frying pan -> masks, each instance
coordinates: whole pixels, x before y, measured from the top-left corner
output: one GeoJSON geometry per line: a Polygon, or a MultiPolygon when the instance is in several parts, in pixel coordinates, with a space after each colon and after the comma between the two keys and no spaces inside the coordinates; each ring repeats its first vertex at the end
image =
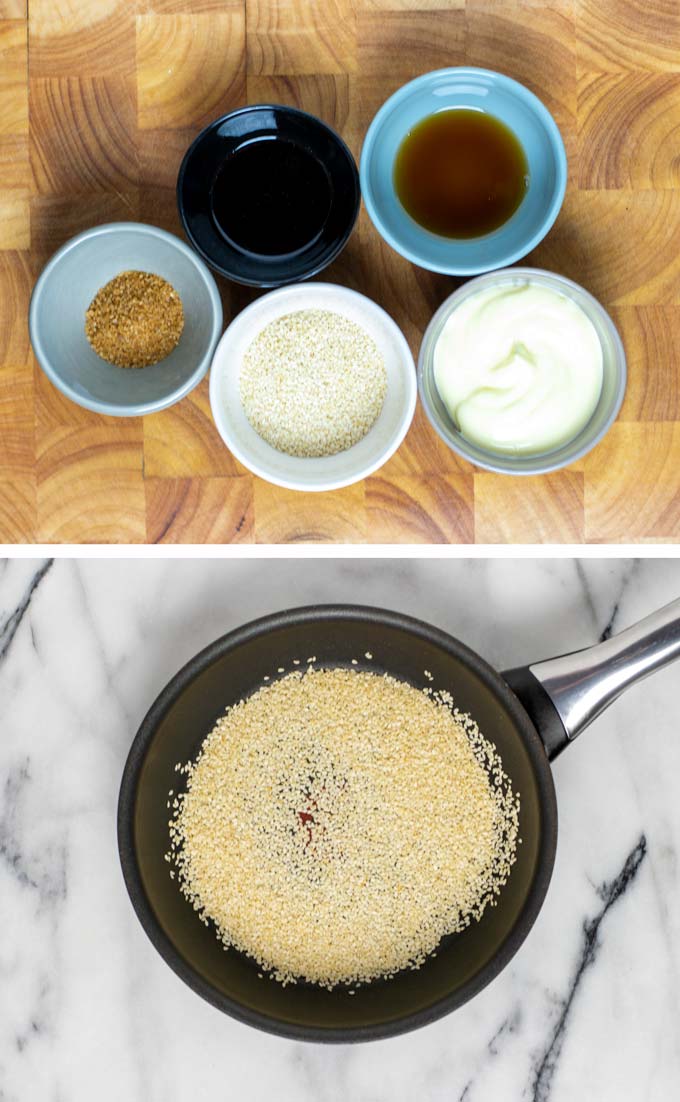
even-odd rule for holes
{"type": "Polygon", "coordinates": [[[193,990],[220,1009],[253,1026],[298,1040],[348,1042],[386,1037],[427,1024],[460,1006],[487,985],[510,960],[529,932],[544,898],[554,865],[557,833],[557,810],[550,763],[622,690],[680,655],[680,599],[622,633],[585,650],[500,674],[460,641],[434,627],[398,613],[369,607],[319,606],[285,611],[254,621],[222,637],[193,658],[165,687],[144,719],[133,742],[123,774],[118,811],[118,841],[123,872],[130,898],[144,929],[163,958],[193,990]],[[258,977],[258,966],[236,950],[225,951],[212,929],[204,926],[170,877],[164,855],[168,848],[167,792],[181,789],[182,778],[173,767],[196,755],[203,739],[225,708],[260,687],[264,677],[314,655],[318,666],[350,666],[389,673],[416,686],[450,690],[458,707],[473,716],[483,733],[498,746],[505,768],[521,795],[520,838],[516,863],[495,907],[486,909],[481,921],[444,940],[421,968],[358,988],[352,997],[344,987],[329,991],[304,983],[285,986],[258,977]]]}

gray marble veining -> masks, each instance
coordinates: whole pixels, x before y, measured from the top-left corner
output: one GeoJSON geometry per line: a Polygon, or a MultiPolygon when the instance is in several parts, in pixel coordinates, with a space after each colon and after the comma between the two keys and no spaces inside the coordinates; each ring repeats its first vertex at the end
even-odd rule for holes
{"type": "Polygon", "coordinates": [[[0,566],[0,1098],[4,1102],[171,1102],[276,1098],[286,1102],[573,1102],[663,1102],[680,1094],[680,802],[676,792],[680,765],[678,667],[671,667],[626,693],[554,764],[561,820],[554,881],[536,925],[508,969],[477,998],[453,1015],[417,1033],[364,1046],[331,1048],[298,1044],[257,1033],[218,1013],[181,984],[149,944],[128,902],[116,856],[115,811],[121,769],[136,727],[159,690],[184,662],[215,637],[257,615],[304,603],[344,601],[383,605],[421,617],[453,632],[501,668],[588,645],[680,594],[680,561],[670,560],[245,560],[5,561],[0,566]]]}

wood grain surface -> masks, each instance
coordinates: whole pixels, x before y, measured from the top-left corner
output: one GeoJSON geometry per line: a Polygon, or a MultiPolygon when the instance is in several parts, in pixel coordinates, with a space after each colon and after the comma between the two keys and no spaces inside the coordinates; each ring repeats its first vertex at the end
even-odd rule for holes
{"type": "MultiPolygon", "coordinates": [[[[332,542],[445,543],[680,541],[680,5],[674,0],[216,0],[0,0],[0,542],[332,542]],[[563,133],[569,157],[569,185],[564,208],[550,236],[527,260],[580,281],[610,308],[625,338],[631,379],[620,419],[602,444],[570,469],[546,477],[512,479],[473,469],[442,445],[419,410],[403,447],[381,471],[361,484],[323,496],[282,491],[251,476],[224,448],[211,421],[206,383],[170,411],[125,421],[94,415],[68,402],[44,377],[30,354],[26,320],[31,288],[45,260],[71,235],[96,223],[125,219],[153,222],[180,234],[173,189],[182,154],[199,129],[213,117],[247,102],[274,101],[302,106],[340,130],[357,156],[375,109],[402,83],[430,69],[462,63],[499,69],[529,85],[550,107],[563,133]]],[[[322,278],[350,285],[376,299],[392,314],[417,352],[423,328],[456,281],[412,267],[382,243],[363,210],[347,249],[322,278]]],[[[227,321],[250,300],[253,292],[220,281],[227,321]]]]}

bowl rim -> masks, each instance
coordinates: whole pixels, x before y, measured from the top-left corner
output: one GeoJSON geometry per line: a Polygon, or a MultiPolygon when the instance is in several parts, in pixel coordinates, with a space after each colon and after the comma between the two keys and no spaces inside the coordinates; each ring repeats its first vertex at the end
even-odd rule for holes
{"type": "MultiPolygon", "coordinates": [[[[624,400],[627,384],[627,358],[620,334],[609,313],[599,300],[582,285],[567,277],[547,269],[519,266],[503,268],[483,273],[454,290],[442,303],[431,319],[423,334],[417,359],[417,375],[419,396],[429,423],[443,442],[453,451],[475,467],[506,475],[524,477],[538,476],[569,467],[597,446],[608,432],[617,418],[624,400]],[[424,388],[425,352],[430,334],[442,317],[450,311],[453,300],[457,299],[456,305],[470,294],[474,294],[480,284],[492,282],[495,277],[503,281],[533,277],[555,281],[569,288],[576,289],[593,307],[610,333],[615,348],[618,376],[615,396],[608,414],[600,430],[586,443],[561,460],[551,460],[551,455],[556,455],[558,451],[523,457],[537,461],[537,466],[525,469],[515,469],[509,466],[506,458],[499,453],[485,452],[484,459],[469,453],[465,440],[453,442],[444,432],[433,412],[424,388]]],[[[474,446],[484,452],[479,444],[474,446]]]]}
{"type": "Polygon", "coordinates": [[[450,1014],[480,993],[502,972],[527,938],[543,905],[552,878],[558,837],[558,808],[553,776],[541,735],[513,689],[485,658],[445,629],[401,611],[370,605],[320,603],[315,605],[281,608],[232,629],[193,655],[164,685],[143,718],[130,745],[121,776],[116,811],[116,830],[120,865],[125,886],[135,914],[149,940],[168,966],[192,991],[220,1011],[257,1030],[294,1040],[320,1043],[353,1043],[386,1039],[424,1027],[450,1014]],[[140,772],[160,723],[191,682],[209,666],[251,639],[286,626],[313,623],[323,620],[371,622],[408,632],[415,638],[434,644],[465,663],[504,705],[517,726],[525,731],[522,741],[535,769],[537,787],[542,795],[542,811],[545,815],[533,882],[515,924],[484,968],[458,989],[426,1007],[375,1025],[350,1027],[305,1026],[275,1018],[221,993],[186,962],[156,917],[142,881],[137,856],[134,823],[140,772]]]}
{"type": "Polygon", "coordinates": [[[70,400],[82,407],[103,415],[118,417],[133,417],[161,411],[175,404],[189,394],[207,374],[223,326],[223,309],[218,287],[211,272],[195,251],[174,234],[150,224],[128,221],[103,223],[85,230],[66,241],[47,261],[33,287],[29,307],[29,337],[35,356],[41,368],[53,384],[70,400]],[[188,379],[162,399],[135,403],[130,405],[92,400],[78,393],[56,370],[46,352],[40,335],[38,317],[42,295],[48,281],[63,257],[93,237],[132,232],[157,238],[171,245],[193,264],[205,284],[211,303],[212,325],[208,348],[188,379]]]}
{"type": "Polygon", "coordinates": [[[428,271],[457,276],[475,276],[512,264],[532,251],[550,231],[560,213],[566,192],[568,173],[568,165],[564,140],[554,117],[539,97],[521,82],[498,71],[472,66],[453,66],[424,73],[403,85],[384,102],[372,119],[364,138],[360,159],[360,180],[363,199],[371,221],[382,238],[397,252],[412,263],[428,271]],[[481,76],[489,78],[502,87],[523,99],[540,119],[549,134],[556,164],[557,179],[550,207],[538,230],[519,247],[498,258],[491,269],[486,264],[457,262],[449,264],[434,264],[427,258],[405,246],[387,228],[378,209],[370,182],[370,172],[377,135],[387,117],[418,88],[440,79],[462,79],[481,76]]]}
{"type": "MultiPolygon", "coordinates": [[[[367,295],[343,285],[329,282],[316,281],[291,284],[276,288],[252,302],[231,320],[215,348],[210,371],[209,396],[213,420],[223,443],[239,462],[255,475],[268,483],[287,489],[308,493],[327,492],[349,486],[361,481],[377,471],[390,459],[401,445],[411,425],[416,409],[418,392],[416,364],[406,338],[397,323],[385,309],[367,295]],[[251,315],[255,316],[265,302],[287,295],[300,296],[312,293],[315,287],[370,304],[369,308],[394,335],[398,343],[400,369],[406,385],[406,399],[397,430],[388,447],[371,463],[361,468],[360,472],[346,478],[330,478],[322,483],[311,486],[299,478],[275,478],[261,468],[240,446],[224,426],[221,410],[219,389],[225,367],[216,368],[217,360],[229,346],[229,335],[234,323],[251,315]]],[[[223,362],[228,363],[226,355],[223,362]]]]}
{"type": "Polygon", "coordinates": [[[175,191],[178,210],[183,229],[192,246],[206,264],[223,277],[244,286],[268,289],[290,286],[313,277],[330,265],[344,248],[355,227],[360,208],[361,196],[360,174],[355,157],[347,144],[336,130],[316,115],[296,107],[272,102],[264,102],[239,107],[220,116],[201,129],[185,152],[178,173],[175,191]],[[289,281],[271,280],[264,281],[247,279],[217,264],[202,247],[192,233],[185,218],[183,191],[184,180],[190,158],[207,135],[226,121],[244,114],[257,113],[268,110],[284,112],[301,118],[321,129],[325,130],[338,145],[349,165],[354,187],[353,215],[341,237],[337,239],[327,254],[304,274],[289,281]]]}

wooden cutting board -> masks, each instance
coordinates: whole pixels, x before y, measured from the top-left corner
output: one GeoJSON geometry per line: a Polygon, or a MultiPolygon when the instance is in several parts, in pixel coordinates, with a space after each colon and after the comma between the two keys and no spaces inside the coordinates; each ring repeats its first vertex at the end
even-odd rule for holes
{"type": "MultiPolygon", "coordinates": [[[[0,541],[125,542],[555,542],[678,541],[680,537],[680,4],[673,0],[194,0],[29,0],[0,0],[0,541]],[[25,322],[32,285],[47,257],[71,235],[98,222],[127,219],[153,222],[180,234],[173,191],[179,162],[189,142],[207,121],[246,102],[279,101],[314,112],[342,132],[357,157],[371,115],[400,84],[430,69],[463,63],[498,69],[524,82],[542,98],[559,122],[569,154],[570,176],[565,206],[549,238],[527,259],[582,282],[610,308],[624,336],[631,380],[621,417],[600,447],[565,472],[518,480],[474,470],[442,445],[420,412],[400,452],[375,476],[356,486],[326,495],[302,495],[277,489],[250,476],[225,450],[211,422],[206,383],[173,409],[141,419],[112,420],[82,410],[62,397],[33,364],[25,322]]],[[[414,268],[383,244],[363,211],[348,248],[322,278],[352,285],[380,302],[403,328],[416,353],[424,326],[456,281],[414,268]]],[[[221,281],[227,320],[250,300],[251,292],[221,281]]]]}

